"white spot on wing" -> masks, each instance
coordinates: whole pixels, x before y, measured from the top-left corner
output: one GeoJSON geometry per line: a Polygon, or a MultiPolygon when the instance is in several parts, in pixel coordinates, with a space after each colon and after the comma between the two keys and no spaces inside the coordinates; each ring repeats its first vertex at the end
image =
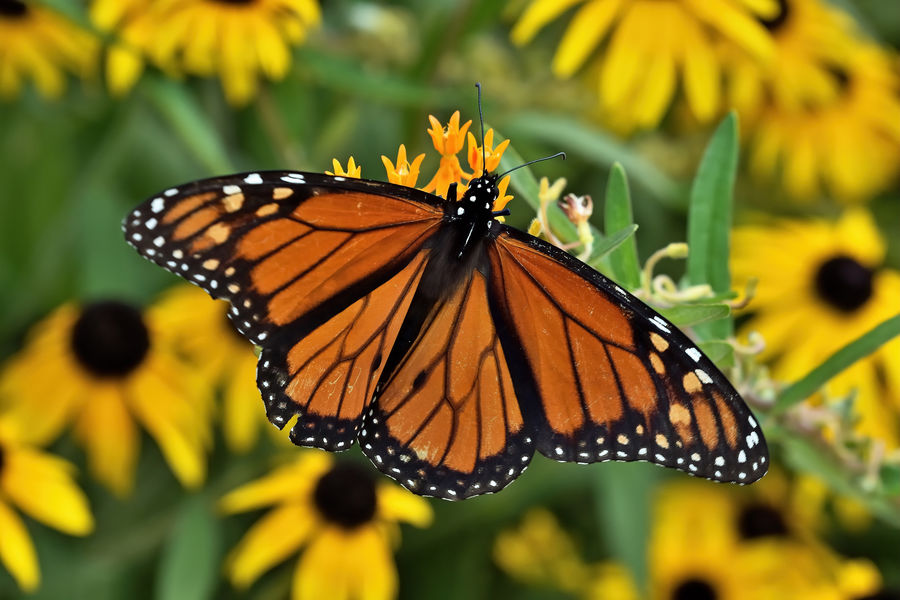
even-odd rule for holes
{"type": "Polygon", "coordinates": [[[685,351],[687,355],[691,358],[696,362],[700,359],[702,355],[698,349],[694,347],[690,347],[685,351]]]}
{"type": "Polygon", "coordinates": [[[252,184],[254,185],[263,183],[262,177],[257,173],[252,173],[244,178],[244,182],[248,184],[252,184]]]}

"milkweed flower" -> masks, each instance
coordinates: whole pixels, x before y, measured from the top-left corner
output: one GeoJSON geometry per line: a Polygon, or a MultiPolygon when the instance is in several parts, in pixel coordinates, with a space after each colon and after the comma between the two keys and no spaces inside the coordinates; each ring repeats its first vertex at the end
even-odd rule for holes
{"type": "Polygon", "coordinates": [[[325,171],[326,174],[333,176],[340,176],[361,179],[361,165],[357,165],[353,156],[349,157],[346,169],[344,168],[339,160],[335,158],[332,160],[333,166],[333,171],[325,171]]]}
{"type": "Polygon", "coordinates": [[[246,588],[264,572],[304,547],[294,574],[292,597],[296,600],[327,598],[338,600],[385,600],[395,597],[398,583],[391,549],[400,541],[398,522],[403,521],[421,527],[429,525],[432,518],[431,506],[423,499],[387,482],[375,482],[371,471],[349,462],[335,462],[328,453],[302,452],[296,460],[227,494],[220,502],[220,509],[229,514],[269,507],[274,507],[245,534],[228,559],[226,570],[235,587],[246,588]]]}
{"type": "MultiPolygon", "coordinates": [[[[900,311],[900,272],[884,267],[885,243],[868,211],[858,208],[849,210],[836,222],[820,220],[781,220],[766,224],[741,226],[734,231],[731,267],[736,286],[741,287],[754,277],[759,280],[743,332],[758,331],[767,345],[760,358],[772,362],[773,377],[783,381],[796,381],[842,347],[900,311]]],[[[886,442],[894,448],[900,443],[900,417],[900,342],[894,340],[879,351],[859,361],[829,381],[825,389],[830,397],[847,397],[855,391],[854,414],[858,417],[857,432],[886,442]]]]}
{"type": "MultiPolygon", "coordinates": [[[[169,345],[176,354],[182,357],[209,382],[210,387],[222,385],[222,401],[220,413],[221,424],[226,444],[233,452],[246,452],[256,444],[261,428],[277,432],[266,419],[260,394],[256,386],[256,369],[257,359],[253,351],[253,345],[239,334],[227,317],[227,302],[213,300],[203,291],[193,285],[182,285],[169,290],[150,309],[159,324],[163,343],[169,345]]],[[[281,442],[284,436],[272,436],[281,442]]]]}
{"type": "Polygon", "coordinates": [[[117,91],[121,91],[133,83],[140,68],[135,55],[122,54],[134,49],[162,68],[205,77],[217,76],[221,79],[227,100],[234,105],[244,105],[254,97],[257,91],[259,74],[276,81],[284,78],[291,67],[291,46],[302,43],[309,29],[317,25],[322,17],[317,0],[158,0],[152,2],[133,0],[123,3],[112,0],[96,0],[91,11],[95,21],[101,28],[115,28],[120,31],[124,47],[110,54],[111,86],[117,91]]]}
{"type": "Polygon", "coordinates": [[[716,49],[719,44],[728,44],[760,61],[771,60],[773,42],[758,18],[772,17],[778,9],[775,0],[532,0],[512,30],[511,37],[516,44],[526,44],[544,27],[571,7],[579,5],[563,36],[554,58],[552,68],[557,77],[571,77],[594,55],[599,61],[599,100],[612,125],[623,131],[656,127],[668,109],[680,84],[693,115],[700,121],[707,121],[718,115],[721,107],[722,65],[716,49]]]}
{"type": "Polygon", "coordinates": [[[2,0],[0,4],[0,98],[12,98],[20,92],[26,80],[32,80],[40,93],[49,98],[59,97],[65,89],[67,72],[83,78],[90,77],[94,70],[98,47],[98,42],[92,34],[73,23],[57,12],[34,3],[28,3],[18,0],[2,0]]]}
{"type": "Polygon", "coordinates": [[[205,479],[205,447],[210,437],[206,420],[208,391],[178,358],[159,344],[158,322],[132,305],[116,300],[102,300],[81,305],[65,304],[33,328],[25,348],[0,372],[0,391],[11,403],[9,411],[28,425],[27,434],[34,443],[50,443],[71,423],[76,440],[85,448],[89,470],[93,476],[117,494],[124,495],[131,491],[140,442],[139,424],[154,438],[176,477],[186,487],[196,487],[205,479]]]}
{"type": "Polygon", "coordinates": [[[471,124],[471,119],[460,127],[460,111],[455,111],[451,116],[447,126],[443,127],[438,119],[432,115],[428,115],[431,127],[427,130],[432,139],[435,150],[441,155],[438,171],[429,183],[422,189],[445,197],[451,183],[469,179],[470,175],[463,171],[457,155],[464,147],[466,134],[471,124]]]}
{"type": "Polygon", "coordinates": [[[415,187],[417,182],[421,164],[425,157],[424,153],[420,154],[410,163],[407,158],[407,153],[405,145],[401,144],[399,148],[396,162],[396,166],[387,156],[382,155],[382,160],[385,167],[387,176],[390,183],[411,187],[415,187]]]}
{"type": "Polygon", "coordinates": [[[70,535],[83,536],[92,532],[94,523],[87,499],[73,479],[74,467],[66,461],[36,449],[27,443],[23,431],[27,424],[0,415],[0,561],[24,591],[33,592],[40,584],[40,571],[36,552],[24,522],[13,508],[18,509],[41,523],[70,535]]]}

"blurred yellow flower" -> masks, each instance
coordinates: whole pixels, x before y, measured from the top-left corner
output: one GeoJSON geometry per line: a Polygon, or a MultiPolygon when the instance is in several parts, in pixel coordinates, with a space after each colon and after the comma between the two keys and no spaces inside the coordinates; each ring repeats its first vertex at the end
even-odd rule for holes
{"type": "Polygon", "coordinates": [[[74,467],[66,461],[31,447],[22,435],[24,423],[0,417],[0,559],[21,588],[28,592],[34,591],[40,583],[40,571],[35,549],[23,521],[13,509],[14,505],[41,523],[68,534],[81,536],[89,534],[94,528],[93,518],[86,498],[73,479],[74,467]]]}
{"type": "Polygon", "coordinates": [[[700,482],[680,482],[663,487],[656,502],[649,552],[651,597],[662,600],[685,598],[713,598],[721,600],[771,598],[822,600],[840,600],[854,597],[845,593],[851,589],[861,596],[875,591],[880,580],[875,567],[866,561],[845,560],[815,540],[805,540],[789,534],[788,525],[775,507],[761,498],[754,499],[755,491],[744,488],[736,490],[706,485],[700,482]]]}
{"type": "Polygon", "coordinates": [[[532,0],[510,34],[515,43],[524,44],[533,38],[538,31],[574,5],[580,5],[564,33],[553,61],[553,70],[559,77],[569,77],[581,68],[599,47],[600,72],[598,90],[602,106],[611,125],[622,131],[656,127],[671,104],[680,82],[691,111],[699,121],[707,121],[718,115],[721,107],[721,59],[716,50],[716,43],[727,43],[760,61],[770,60],[773,51],[771,38],[757,18],[773,17],[779,9],[776,0],[532,0]]]}
{"type": "MultiPolygon", "coordinates": [[[[226,445],[234,452],[246,452],[256,444],[261,429],[278,432],[266,419],[260,394],[256,386],[256,356],[253,351],[253,345],[239,334],[227,317],[227,302],[213,300],[203,291],[193,285],[182,285],[169,290],[150,310],[154,318],[160,325],[161,343],[170,344],[175,353],[185,359],[213,385],[222,385],[223,395],[220,416],[226,445]]],[[[287,440],[284,436],[272,436],[279,441],[287,440]]]]}
{"type": "Polygon", "coordinates": [[[88,77],[94,72],[98,46],[96,38],[58,13],[33,3],[28,3],[17,0],[2,0],[0,4],[0,98],[10,98],[18,95],[26,79],[31,79],[40,93],[49,98],[59,97],[65,89],[65,71],[80,77],[88,77]]]}
{"type": "Polygon", "coordinates": [[[93,476],[117,494],[124,495],[131,491],[140,442],[138,423],[155,439],[176,477],[187,487],[199,486],[205,478],[205,446],[209,438],[205,406],[209,393],[174,354],[159,346],[159,324],[130,304],[107,299],[78,306],[70,304],[62,306],[34,328],[25,347],[0,373],[0,392],[10,404],[9,414],[25,424],[24,433],[34,443],[50,443],[71,422],[77,440],[86,450],[89,469],[93,476]]]}
{"type": "MultiPolygon", "coordinates": [[[[750,308],[752,315],[743,328],[743,332],[758,331],[767,343],[761,358],[772,361],[774,377],[783,381],[794,381],[821,363],[837,350],[900,311],[900,272],[881,267],[885,253],[885,244],[870,214],[862,209],[851,209],[835,223],[818,220],[783,220],[770,224],[738,227],[733,236],[732,270],[736,287],[744,286],[752,277],[760,280],[750,308]]],[[[846,397],[856,390],[854,410],[858,419],[857,432],[886,442],[893,448],[899,444],[900,378],[896,342],[892,342],[873,355],[854,364],[829,382],[826,389],[830,397],[846,397]]]]}
{"type": "Polygon", "coordinates": [[[354,157],[351,156],[348,161],[346,170],[336,158],[333,159],[333,171],[325,171],[326,174],[334,176],[340,176],[360,179],[361,175],[361,165],[356,165],[354,157]]]}
{"type": "Polygon", "coordinates": [[[144,0],[95,0],[91,11],[94,22],[102,29],[117,28],[124,45],[111,51],[108,61],[110,87],[119,94],[133,84],[140,72],[139,58],[127,51],[139,51],[160,67],[206,77],[217,76],[221,79],[227,100],[234,105],[244,105],[256,95],[259,73],[271,80],[281,80],[287,73],[291,64],[291,46],[302,43],[308,30],[319,23],[321,16],[318,0],[158,0],[151,2],[144,0]]]}
{"type": "Polygon", "coordinates": [[[571,593],[577,593],[588,585],[591,575],[569,535],[561,526],[553,514],[542,508],[533,508],[525,515],[518,527],[501,532],[496,539],[493,550],[494,560],[507,574],[529,585],[550,586],[571,593]]]}
{"type": "Polygon", "coordinates": [[[751,166],[756,173],[772,178],[780,175],[788,192],[797,198],[808,199],[821,192],[824,186],[839,199],[851,201],[866,199],[886,187],[900,170],[900,73],[897,56],[864,39],[852,18],[821,0],[780,0],[777,16],[762,21],[772,34],[775,45],[775,59],[764,64],[739,53],[726,51],[729,101],[740,113],[751,142],[751,166]]]}
{"type": "Polygon", "coordinates": [[[293,600],[316,600],[324,597],[333,600],[388,600],[396,595],[398,583],[391,550],[399,541],[399,520],[421,527],[428,526],[433,518],[430,505],[423,499],[392,484],[374,481],[371,470],[346,462],[334,462],[330,454],[310,450],[301,454],[295,461],[229,493],[221,500],[220,509],[229,514],[275,506],[245,534],[228,559],[226,569],[229,578],[236,587],[247,588],[263,573],[306,546],[295,570],[292,595],[293,600]]]}

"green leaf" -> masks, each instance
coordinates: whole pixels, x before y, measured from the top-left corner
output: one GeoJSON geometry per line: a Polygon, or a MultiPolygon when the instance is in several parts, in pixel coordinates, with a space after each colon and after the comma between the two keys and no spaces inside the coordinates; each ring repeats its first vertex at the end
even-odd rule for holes
{"type": "MultiPolygon", "coordinates": [[[[604,228],[606,234],[611,240],[617,232],[634,225],[630,193],[626,173],[620,162],[613,163],[609,176],[604,205],[604,228]]],[[[632,290],[640,287],[640,267],[635,238],[630,236],[615,248],[610,250],[609,261],[614,279],[625,287],[632,290]]]]}
{"type": "Polygon", "coordinates": [[[222,554],[222,536],[219,522],[214,515],[209,500],[202,496],[192,496],[184,501],[177,517],[172,533],[165,546],[157,575],[156,600],[204,600],[212,597],[219,576],[220,562],[222,554]]]}
{"type": "Polygon", "coordinates": [[[900,496],[900,465],[894,464],[884,464],[880,470],[880,476],[883,488],[886,494],[893,496],[900,496]]]}
{"type": "Polygon", "coordinates": [[[670,308],[658,309],[660,313],[677,326],[681,328],[692,327],[702,323],[713,321],[720,319],[727,318],[731,313],[731,309],[729,305],[725,304],[690,304],[686,305],[681,305],[670,308]]]}
{"type": "Polygon", "coordinates": [[[633,238],[634,234],[639,227],[635,224],[631,224],[616,232],[600,240],[595,240],[595,244],[592,258],[587,262],[591,266],[598,269],[597,264],[605,259],[610,259],[613,253],[624,244],[633,238]]]}
{"type": "MultiPolygon", "coordinates": [[[[691,285],[709,284],[715,293],[724,293],[730,291],[731,284],[729,266],[730,232],[732,217],[733,191],[738,161],[738,126],[736,113],[732,112],[724,119],[715,132],[705,152],[691,189],[688,217],[688,243],[690,251],[687,261],[687,278],[691,285]]],[[[697,327],[697,334],[703,339],[724,339],[733,334],[733,322],[726,318],[697,327]]]]}
{"type": "Polygon", "coordinates": [[[576,154],[586,160],[607,168],[620,161],[629,174],[657,199],[668,206],[683,208],[685,195],[684,191],[680,185],[642,156],[614,137],[587,125],[582,121],[565,116],[533,112],[522,112],[503,120],[503,127],[515,139],[540,139],[568,153],[576,154]]]}
{"type": "Polygon", "coordinates": [[[156,109],[168,123],[185,145],[210,172],[221,174],[236,171],[231,161],[223,149],[226,145],[204,111],[199,106],[184,84],[159,77],[145,77],[142,86],[156,109]]]}
{"type": "Polygon", "coordinates": [[[900,314],[883,322],[857,339],[851,342],[833,354],[820,365],[812,370],[805,376],[791,385],[781,393],[776,402],[774,412],[779,413],[796,404],[818,391],[829,380],[857,361],[876,351],[879,347],[900,334],[900,314]]]}
{"type": "Polygon", "coordinates": [[[707,340],[709,341],[699,342],[698,346],[703,353],[714,363],[720,367],[726,367],[734,364],[734,348],[730,343],[719,340],[707,340]]]}

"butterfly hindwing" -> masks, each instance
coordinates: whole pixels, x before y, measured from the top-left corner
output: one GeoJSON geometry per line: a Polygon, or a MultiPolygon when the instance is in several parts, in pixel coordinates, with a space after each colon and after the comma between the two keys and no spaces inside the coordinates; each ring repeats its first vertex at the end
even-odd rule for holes
{"type": "Polygon", "coordinates": [[[375,387],[408,309],[426,263],[427,251],[423,251],[399,273],[382,285],[301,339],[289,334],[276,336],[260,355],[257,373],[257,379],[270,421],[280,427],[284,426],[294,414],[300,415],[290,434],[294,444],[334,451],[347,450],[355,440],[361,416],[375,394],[375,387]]]}
{"type": "Polygon", "coordinates": [[[298,339],[400,272],[437,229],[443,215],[439,198],[413,189],[388,184],[305,173],[261,172],[204,180],[171,189],[146,201],[124,219],[125,239],[145,257],[232,304],[230,315],[239,331],[255,343],[263,346],[268,337],[292,327],[298,339]]]}
{"type": "Polygon", "coordinates": [[[533,453],[533,440],[521,414],[504,354],[490,316],[487,301],[487,283],[483,274],[477,270],[431,309],[412,345],[392,372],[383,374],[377,399],[369,408],[363,420],[359,441],[364,452],[380,470],[416,493],[450,499],[458,499],[499,490],[516,478],[528,465],[533,453]]]}
{"type": "Polygon", "coordinates": [[[489,250],[492,308],[511,358],[518,392],[524,403],[531,394],[541,407],[536,437],[537,450],[553,459],[588,463],[609,460],[645,460],[715,480],[748,483],[761,477],[767,469],[767,452],[760,428],[732,386],[711,362],[677,328],[609,280],[570,255],[542,241],[506,227],[489,250]]]}

